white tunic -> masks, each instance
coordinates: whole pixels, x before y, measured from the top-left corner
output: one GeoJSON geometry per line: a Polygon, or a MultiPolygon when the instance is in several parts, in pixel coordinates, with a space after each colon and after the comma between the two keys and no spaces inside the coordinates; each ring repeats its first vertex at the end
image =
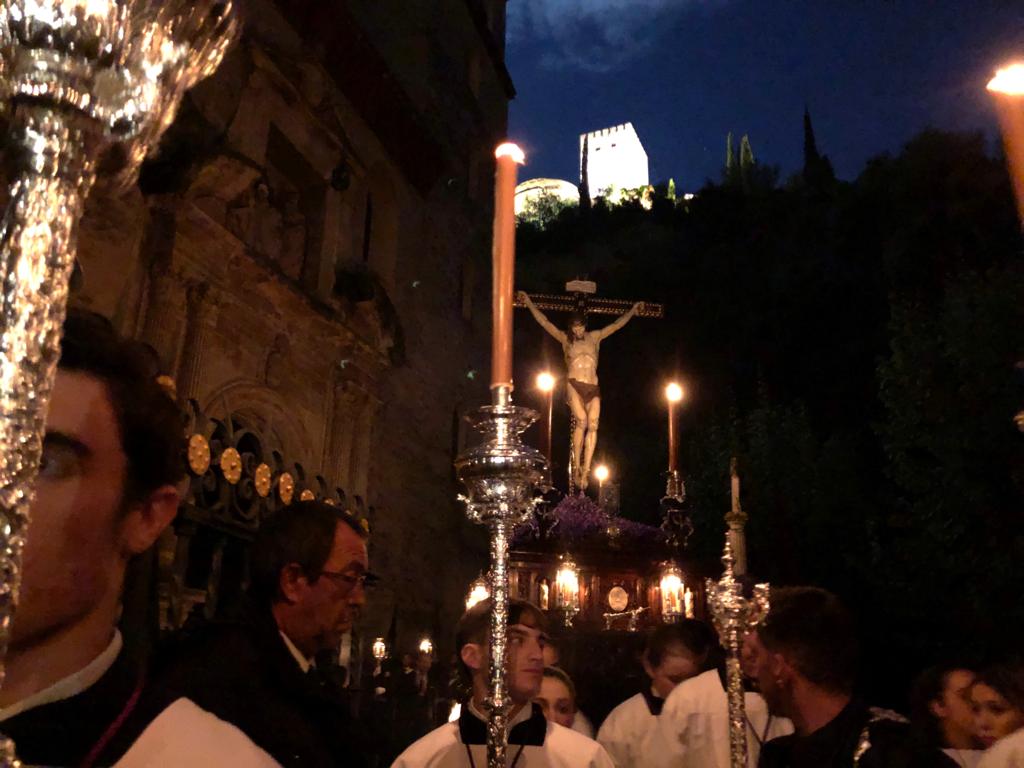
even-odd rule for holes
{"type": "Polygon", "coordinates": [[[593,725],[583,712],[578,710],[575,714],[571,729],[581,734],[590,739],[594,739],[594,732],[593,725]]]}
{"type": "MultiPolygon", "coordinates": [[[[656,727],[652,729],[643,747],[643,765],[647,768],[730,768],[728,701],[717,670],[712,670],[680,683],[667,698],[656,727]]],[[[748,765],[752,768],[757,766],[762,742],[793,732],[792,724],[784,718],[769,718],[766,703],[759,694],[747,692],[745,698],[747,720],[748,765]]]]}
{"type": "Polygon", "coordinates": [[[978,764],[978,768],[1024,768],[1024,727],[996,742],[992,747],[985,751],[981,760],[978,764]]]}
{"type": "MultiPolygon", "coordinates": [[[[612,761],[600,745],[572,730],[545,720],[539,706],[523,707],[510,724],[510,742],[522,741],[524,744],[510,743],[507,749],[507,764],[519,768],[614,768],[612,761]]],[[[459,721],[447,723],[431,732],[411,745],[392,763],[392,768],[487,768],[486,746],[483,738],[484,724],[471,706],[463,708],[463,713],[459,721]],[[463,722],[469,718],[476,719],[474,738],[469,739],[468,749],[462,737],[467,730],[463,722]]]]}
{"type": "Polygon", "coordinates": [[[647,763],[641,758],[643,745],[657,724],[657,716],[653,714],[644,693],[639,693],[614,708],[599,728],[597,740],[606,750],[612,758],[617,768],[643,768],[647,763]]]}
{"type": "Polygon", "coordinates": [[[115,764],[115,768],[219,768],[227,766],[234,768],[280,768],[279,763],[250,740],[241,730],[199,707],[188,699],[182,697],[166,709],[149,725],[124,756],[115,764]]]}

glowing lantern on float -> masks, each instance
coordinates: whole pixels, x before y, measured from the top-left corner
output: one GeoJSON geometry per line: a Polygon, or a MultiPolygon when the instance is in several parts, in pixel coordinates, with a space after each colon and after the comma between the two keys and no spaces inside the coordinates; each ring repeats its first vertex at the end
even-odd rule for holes
{"type": "Polygon", "coordinates": [[[573,618],[580,610],[579,572],[575,563],[569,556],[563,556],[556,574],[555,593],[555,607],[565,612],[565,625],[569,627],[573,618]]]}
{"type": "Polygon", "coordinates": [[[669,562],[664,564],[662,569],[660,583],[662,618],[664,622],[671,623],[687,615],[686,592],[681,570],[673,563],[669,562]]]}
{"type": "Polygon", "coordinates": [[[466,609],[468,610],[480,602],[490,597],[490,587],[487,579],[481,574],[470,586],[466,600],[466,609]]]}

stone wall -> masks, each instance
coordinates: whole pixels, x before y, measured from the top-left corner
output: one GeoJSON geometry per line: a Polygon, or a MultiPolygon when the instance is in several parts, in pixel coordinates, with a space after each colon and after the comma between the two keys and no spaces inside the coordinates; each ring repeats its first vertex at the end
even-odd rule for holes
{"type": "Polygon", "coordinates": [[[246,8],[246,34],[217,74],[194,91],[135,189],[117,196],[99,191],[92,199],[82,228],[80,257],[85,282],[72,301],[110,316],[120,330],[150,342],[186,397],[208,417],[235,420],[256,431],[287,460],[372,507],[371,567],[384,578],[366,611],[363,636],[385,635],[396,610],[400,644],[405,647],[426,632],[444,652],[467,585],[485,562],[484,534],[470,527],[457,503],[451,462],[464,441],[460,412],[485,401],[491,204],[492,149],[504,135],[511,84],[503,63],[504,1],[489,0],[384,0],[361,4],[254,0],[246,8]]]}

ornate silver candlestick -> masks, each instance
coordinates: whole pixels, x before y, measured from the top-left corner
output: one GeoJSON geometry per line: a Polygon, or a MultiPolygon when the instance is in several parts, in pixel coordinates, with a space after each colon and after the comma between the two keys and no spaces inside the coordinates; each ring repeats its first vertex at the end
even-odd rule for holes
{"type": "MultiPolygon", "coordinates": [[[[121,185],[133,183],[143,160],[173,120],[185,91],[215,70],[236,33],[231,4],[224,0],[7,0],[0,9],[0,107],[8,121],[7,151],[12,173],[8,204],[0,229],[0,323],[0,605],[0,658],[5,653],[20,580],[21,558],[43,438],[46,414],[59,351],[69,283],[75,257],[77,229],[87,195],[99,175],[121,185]]],[[[1,765],[16,764],[9,742],[0,758],[1,765]]]]}
{"type": "Polygon", "coordinates": [[[493,602],[490,626],[490,651],[489,668],[490,684],[488,736],[488,765],[492,768],[505,768],[509,703],[505,675],[508,611],[508,545],[512,529],[531,515],[537,500],[533,492],[547,477],[547,461],[542,453],[522,443],[520,435],[538,416],[533,410],[511,405],[510,388],[506,386],[494,389],[494,405],[482,407],[468,418],[484,436],[484,441],[458,458],[455,464],[459,478],[466,487],[466,495],[459,497],[466,503],[469,519],[489,526],[491,537],[491,598],[493,602]]]}
{"type": "Polygon", "coordinates": [[[746,734],[747,724],[740,658],[740,649],[743,636],[765,618],[769,608],[769,584],[755,584],[753,599],[744,599],[741,583],[736,580],[733,570],[733,556],[730,540],[727,536],[722,559],[725,569],[720,581],[707,580],[708,601],[715,626],[728,653],[727,666],[727,691],[729,707],[731,768],[747,768],[747,745],[746,734]]]}

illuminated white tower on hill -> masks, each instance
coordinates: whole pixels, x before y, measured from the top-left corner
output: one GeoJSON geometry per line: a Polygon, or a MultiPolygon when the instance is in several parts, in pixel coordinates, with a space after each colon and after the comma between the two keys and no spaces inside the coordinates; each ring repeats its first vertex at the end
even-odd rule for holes
{"type": "Polygon", "coordinates": [[[648,156],[631,122],[591,132],[580,136],[580,155],[581,177],[584,146],[586,142],[588,159],[588,185],[592,199],[606,194],[610,188],[618,192],[624,189],[633,189],[647,186],[649,182],[648,156]]]}

